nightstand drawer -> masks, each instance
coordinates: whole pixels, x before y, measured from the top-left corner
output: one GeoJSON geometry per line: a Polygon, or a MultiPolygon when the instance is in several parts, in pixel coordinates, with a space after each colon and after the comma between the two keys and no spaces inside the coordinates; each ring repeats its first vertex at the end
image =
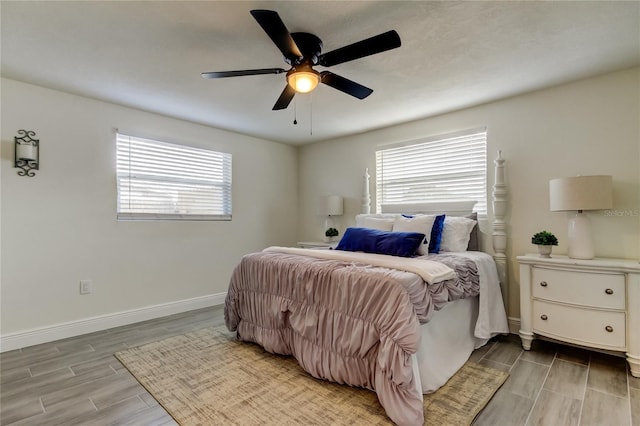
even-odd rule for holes
{"type": "Polygon", "coordinates": [[[601,308],[620,309],[625,310],[625,280],[623,274],[611,274],[570,271],[532,267],[532,297],[542,299],[601,308]]]}
{"type": "Polygon", "coordinates": [[[625,340],[626,336],[625,325],[626,320],[624,312],[615,312],[594,310],[551,303],[538,300],[533,300],[533,331],[536,333],[586,346],[623,350],[626,346],[625,340]]]}

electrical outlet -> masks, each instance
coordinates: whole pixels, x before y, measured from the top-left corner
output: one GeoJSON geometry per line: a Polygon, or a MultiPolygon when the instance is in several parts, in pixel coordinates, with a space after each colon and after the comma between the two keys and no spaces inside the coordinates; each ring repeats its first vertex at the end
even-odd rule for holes
{"type": "Polygon", "coordinates": [[[92,281],[90,280],[81,280],[80,283],[80,294],[91,294],[93,289],[92,286],[92,281]]]}

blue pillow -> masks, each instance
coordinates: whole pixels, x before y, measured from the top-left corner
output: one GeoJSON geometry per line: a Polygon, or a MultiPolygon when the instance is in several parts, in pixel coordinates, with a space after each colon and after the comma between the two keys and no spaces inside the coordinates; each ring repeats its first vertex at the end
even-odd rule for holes
{"type": "Polygon", "coordinates": [[[429,247],[428,252],[431,253],[435,253],[435,254],[439,253],[444,225],[445,215],[438,215],[435,220],[431,232],[431,237],[429,243],[429,247]]]}
{"type": "Polygon", "coordinates": [[[345,232],[336,249],[336,250],[353,251],[358,251],[370,253],[391,255],[395,256],[410,257],[415,255],[417,249],[425,238],[425,234],[414,232],[397,232],[383,231],[367,228],[353,228],[349,227],[345,232]]]}

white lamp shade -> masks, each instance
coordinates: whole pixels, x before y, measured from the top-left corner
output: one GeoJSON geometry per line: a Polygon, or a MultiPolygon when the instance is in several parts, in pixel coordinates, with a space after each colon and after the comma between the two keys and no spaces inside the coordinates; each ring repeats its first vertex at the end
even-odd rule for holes
{"type": "Polygon", "coordinates": [[[329,216],[338,216],[343,214],[343,197],[338,195],[329,195],[323,198],[323,209],[322,214],[329,216]]]}
{"type": "Polygon", "coordinates": [[[550,181],[549,185],[550,211],[573,211],[594,210],[611,209],[613,205],[612,200],[612,177],[605,175],[598,175],[594,176],[580,176],[554,179],[550,181]]]}
{"type": "Polygon", "coordinates": [[[31,144],[17,143],[16,146],[16,158],[23,160],[36,160],[37,156],[36,155],[36,146],[31,144]]]}

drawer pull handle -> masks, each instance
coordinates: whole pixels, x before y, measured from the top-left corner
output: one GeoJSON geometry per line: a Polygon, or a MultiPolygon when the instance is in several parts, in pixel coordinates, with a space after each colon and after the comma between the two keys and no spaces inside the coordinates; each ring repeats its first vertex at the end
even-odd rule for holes
{"type": "Polygon", "coordinates": [[[606,294],[611,295],[615,292],[611,289],[609,288],[608,287],[605,291],[606,294]]]}
{"type": "Polygon", "coordinates": [[[540,318],[545,321],[549,318],[547,316],[546,314],[542,314],[540,318]]]}
{"type": "Polygon", "coordinates": [[[548,283],[546,281],[542,281],[541,283],[540,281],[540,286],[543,287],[547,287],[548,283]]]}
{"type": "Polygon", "coordinates": [[[606,331],[611,333],[612,331],[613,333],[613,327],[612,327],[608,325],[608,326],[605,327],[605,329],[606,331]]]}

